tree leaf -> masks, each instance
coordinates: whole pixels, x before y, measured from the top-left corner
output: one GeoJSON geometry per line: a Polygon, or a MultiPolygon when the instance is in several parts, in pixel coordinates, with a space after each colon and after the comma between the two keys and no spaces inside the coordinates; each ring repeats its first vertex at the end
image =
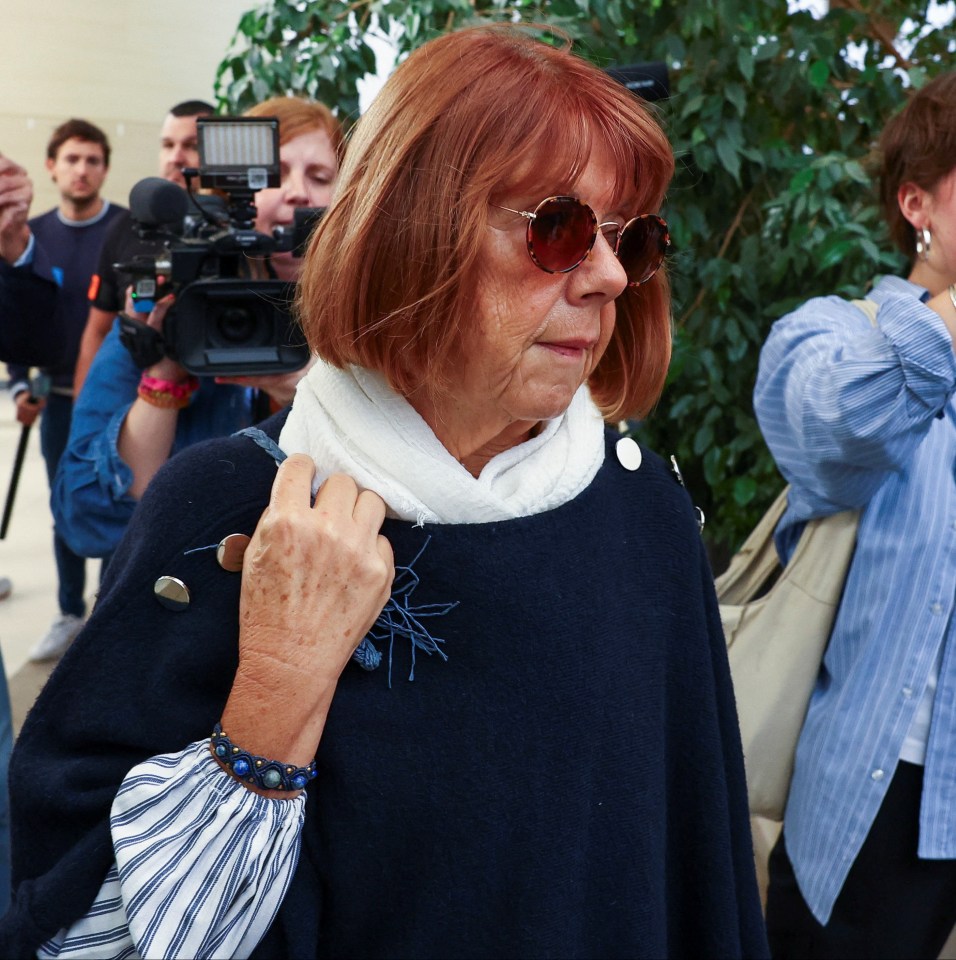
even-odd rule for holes
{"type": "Polygon", "coordinates": [[[753,500],[757,492],[757,482],[755,478],[746,475],[735,478],[733,482],[733,497],[735,502],[741,506],[745,506],[753,500]]]}
{"type": "Polygon", "coordinates": [[[812,64],[809,70],[809,78],[812,85],[818,89],[821,89],[827,85],[830,75],[830,69],[826,62],[819,60],[812,64]]]}
{"type": "Polygon", "coordinates": [[[740,157],[735,147],[728,136],[721,136],[717,138],[715,145],[716,152],[722,165],[731,175],[735,181],[739,182],[740,166],[740,157]]]}

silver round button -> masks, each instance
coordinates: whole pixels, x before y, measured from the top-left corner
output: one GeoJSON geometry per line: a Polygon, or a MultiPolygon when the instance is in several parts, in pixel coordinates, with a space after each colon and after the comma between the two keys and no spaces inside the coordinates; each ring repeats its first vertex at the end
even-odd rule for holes
{"type": "Polygon", "coordinates": [[[242,569],[244,553],[250,541],[250,537],[246,535],[237,533],[226,536],[218,545],[216,554],[219,565],[228,572],[238,572],[242,569]]]}
{"type": "Polygon", "coordinates": [[[638,444],[632,437],[623,437],[617,441],[615,448],[616,454],[619,461],[624,468],[630,471],[635,471],[641,466],[642,460],[642,454],[638,444]]]}
{"type": "Polygon", "coordinates": [[[154,585],[154,595],[161,604],[169,609],[176,611],[184,611],[190,603],[190,593],[188,588],[180,579],[165,575],[158,578],[154,585]]]}

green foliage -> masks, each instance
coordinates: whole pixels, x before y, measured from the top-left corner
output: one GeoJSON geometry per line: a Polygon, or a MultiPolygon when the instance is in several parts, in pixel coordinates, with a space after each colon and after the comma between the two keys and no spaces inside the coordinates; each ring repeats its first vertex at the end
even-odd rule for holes
{"type": "Polygon", "coordinates": [[[372,30],[394,37],[400,58],[434,35],[472,22],[514,19],[557,27],[574,37],[575,49],[601,66],[663,59],[670,69],[671,97],[657,107],[677,154],[678,170],[664,209],[675,245],[669,266],[674,298],[675,352],[667,389],[656,411],[640,428],[643,440],[663,454],[676,454],[691,493],[707,515],[709,544],[718,559],[738,544],[783,484],[753,418],[751,398],[760,347],[773,320],[811,296],[830,293],[860,297],[874,275],[906,268],[888,243],[869,180],[870,155],[884,120],[904,101],[906,84],[918,86],[952,63],[953,24],[919,35],[930,0],[844,0],[819,21],[805,13],[789,14],[784,0],[696,0],[679,4],[656,0],[361,0],[270,0],[243,16],[217,78],[222,103],[237,111],[275,92],[293,91],[324,100],[347,119],[358,116],[357,81],[376,68],[367,37],[372,30]]]}

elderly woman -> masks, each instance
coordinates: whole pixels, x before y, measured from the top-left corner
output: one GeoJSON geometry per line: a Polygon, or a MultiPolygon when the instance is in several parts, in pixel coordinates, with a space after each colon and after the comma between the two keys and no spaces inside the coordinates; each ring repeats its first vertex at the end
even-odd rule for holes
{"type": "Polygon", "coordinates": [[[642,105],[597,68],[511,28],[476,28],[431,41],[400,66],[354,133],[332,206],[311,243],[300,287],[302,321],[321,360],[300,383],[292,411],[247,434],[198,446],[168,463],[147,492],[88,627],[54,674],[22,731],[13,764],[16,904],[0,930],[9,951],[54,958],[85,949],[100,956],[759,956],[767,952],[755,881],[735,709],[711,577],[689,496],[659,457],[604,430],[603,419],[649,410],[661,390],[669,358],[669,298],[661,265],[668,236],[657,211],[674,167],[667,139],[642,105]]]}

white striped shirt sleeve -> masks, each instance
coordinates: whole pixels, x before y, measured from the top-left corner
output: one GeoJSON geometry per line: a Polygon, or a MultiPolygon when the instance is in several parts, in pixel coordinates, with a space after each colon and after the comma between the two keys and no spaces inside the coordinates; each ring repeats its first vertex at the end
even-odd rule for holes
{"type": "Polygon", "coordinates": [[[39,948],[40,960],[59,958],[248,957],[275,919],[297,864],[305,805],[304,793],[291,800],[274,800],[254,794],[225,773],[208,752],[208,739],[192,744],[180,753],[154,757],[132,769],[118,791],[110,814],[115,860],[88,914],[39,948]]]}

